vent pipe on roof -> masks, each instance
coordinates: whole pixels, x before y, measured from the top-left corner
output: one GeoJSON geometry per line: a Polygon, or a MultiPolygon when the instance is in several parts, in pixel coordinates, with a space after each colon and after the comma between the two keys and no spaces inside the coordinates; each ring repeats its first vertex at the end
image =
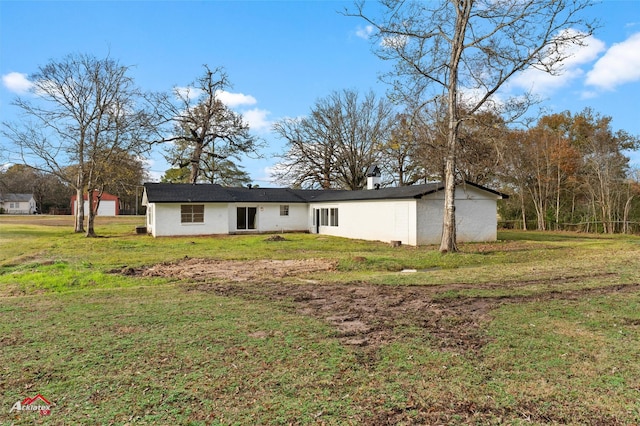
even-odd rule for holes
{"type": "Polygon", "coordinates": [[[375,189],[379,189],[381,185],[381,172],[377,165],[371,165],[367,171],[367,189],[370,190],[375,189]]]}

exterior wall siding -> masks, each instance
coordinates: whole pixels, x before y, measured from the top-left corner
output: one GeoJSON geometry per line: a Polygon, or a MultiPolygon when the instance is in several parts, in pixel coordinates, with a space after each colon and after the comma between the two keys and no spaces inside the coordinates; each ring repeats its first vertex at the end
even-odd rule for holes
{"type": "MultiPolygon", "coordinates": [[[[458,242],[472,242],[493,241],[497,240],[497,216],[496,201],[498,197],[488,199],[486,193],[470,186],[457,186],[456,191],[456,234],[458,242]]],[[[418,202],[418,245],[439,244],[441,240],[444,209],[444,192],[437,192],[426,197],[418,202]]]]}
{"type": "MultiPolygon", "coordinates": [[[[117,216],[116,201],[112,200],[101,200],[98,207],[97,216],[117,216]]],[[[86,199],[84,202],[84,206],[85,216],[87,213],[89,208],[89,204],[86,199]]],[[[75,208],[75,202],[74,205],[75,208]]]]}
{"type": "Polygon", "coordinates": [[[229,224],[227,204],[207,203],[188,203],[152,204],[152,219],[151,232],[153,236],[203,235],[224,234],[229,233],[229,224]],[[204,222],[200,223],[181,223],[181,215],[180,206],[188,204],[204,204],[204,222]]]}
{"type": "MultiPolygon", "coordinates": [[[[119,215],[119,200],[116,196],[109,194],[105,193],[101,199],[98,207],[97,216],[115,216],[119,215]]],[[[74,195],[71,199],[71,211],[75,213],[76,207],[76,196],[74,195]]],[[[84,206],[85,216],[87,213],[89,208],[89,204],[87,198],[84,201],[84,206]]],[[[97,200],[97,196],[94,196],[94,207],[97,200]]]]}
{"type": "Polygon", "coordinates": [[[33,214],[36,210],[36,206],[33,197],[29,202],[25,201],[17,202],[15,201],[11,202],[7,201],[3,203],[0,203],[0,205],[3,209],[5,214],[16,214],[20,215],[27,214],[33,214]]]}
{"type": "Polygon", "coordinates": [[[411,225],[416,220],[416,200],[399,200],[395,201],[352,201],[325,203],[310,203],[310,225],[309,231],[315,233],[317,228],[313,223],[313,209],[332,208],[338,208],[338,226],[319,226],[319,233],[329,235],[350,238],[377,241],[400,241],[404,244],[411,245],[416,245],[416,228],[411,225]]]}
{"type": "Polygon", "coordinates": [[[461,185],[457,187],[456,194],[456,219],[457,223],[456,234],[459,242],[474,242],[495,241],[497,238],[497,200],[500,198],[496,195],[488,194],[474,187],[461,185]]]}
{"type": "Polygon", "coordinates": [[[234,233],[248,233],[255,232],[262,233],[275,232],[273,233],[300,231],[304,231],[308,228],[307,215],[308,205],[299,203],[294,204],[280,203],[266,203],[262,204],[248,203],[229,203],[228,207],[229,227],[227,232],[234,233]],[[256,229],[237,229],[237,207],[254,207],[257,209],[256,222],[256,229]],[[280,205],[287,205],[289,210],[289,214],[285,216],[280,215],[280,205]]]}
{"type": "Polygon", "coordinates": [[[308,228],[307,215],[308,208],[306,204],[288,204],[290,213],[286,216],[280,216],[280,203],[263,204],[237,203],[150,203],[147,207],[147,230],[154,236],[205,235],[237,233],[280,232],[304,231],[308,228]],[[181,223],[180,206],[188,204],[204,204],[204,223],[181,223]],[[257,208],[256,223],[256,229],[237,229],[237,207],[253,207],[257,208]]]}
{"type": "Polygon", "coordinates": [[[474,242],[495,241],[497,238],[497,214],[495,201],[489,200],[483,200],[471,199],[469,200],[462,200],[456,201],[456,211],[461,212],[457,219],[457,237],[459,242],[474,242]]]}
{"type": "Polygon", "coordinates": [[[417,231],[417,245],[426,245],[439,244],[442,236],[442,228],[444,209],[444,194],[430,194],[429,198],[422,199],[417,201],[417,217],[416,221],[417,231]]]}

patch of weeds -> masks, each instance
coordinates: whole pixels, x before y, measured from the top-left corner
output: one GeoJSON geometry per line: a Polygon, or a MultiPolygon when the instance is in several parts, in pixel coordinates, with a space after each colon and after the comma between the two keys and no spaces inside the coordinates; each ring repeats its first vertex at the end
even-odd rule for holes
{"type": "MultiPolygon", "coordinates": [[[[123,276],[113,276],[96,269],[93,264],[86,262],[76,265],[63,261],[27,264],[17,268],[10,272],[0,275],[0,285],[12,288],[16,291],[27,294],[40,291],[62,292],[73,290],[89,288],[107,288],[136,286],[141,284],[141,280],[123,276]]],[[[155,284],[167,281],[160,278],[145,279],[145,284],[155,284]]]]}
{"type": "Polygon", "coordinates": [[[504,306],[494,313],[495,318],[489,330],[495,341],[485,348],[485,361],[494,383],[516,397],[515,404],[524,404],[528,401],[536,401],[536,417],[561,420],[566,419],[589,423],[593,418],[615,419],[637,400],[637,393],[629,383],[640,383],[640,368],[630,360],[640,355],[637,343],[640,338],[640,329],[626,326],[621,334],[612,316],[613,312],[623,315],[632,315],[640,297],[636,294],[629,294],[626,298],[613,294],[570,301],[555,301],[504,306]],[[570,395],[566,390],[574,390],[578,394],[570,395]]]}

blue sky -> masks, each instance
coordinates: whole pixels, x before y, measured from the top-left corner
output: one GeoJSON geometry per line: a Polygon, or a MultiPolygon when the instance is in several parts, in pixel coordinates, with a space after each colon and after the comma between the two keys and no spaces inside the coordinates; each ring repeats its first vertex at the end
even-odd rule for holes
{"type": "MultiPolygon", "coordinates": [[[[0,0],[0,122],[17,120],[17,111],[9,102],[28,88],[28,76],[52,59],[60,59],[70,53],[86,53],[101,58],[108,56],[132,68],[131,74],[143,90],[168,91],[175,86],[185,86],[202,74],[204,65],[224,67],[233,85],[229,92],[240,96],[230,97],[230,106],[244,115],[255,133],[266,141],[265,159],[243,161],[243,165],[256,184],[269,187],[269,170],[277,161],[272,155],[284,153],[283,143],[270,132],[271,123],[280,119],[306,115],[317,100],[337,90],[356,89],[363,93],[371,89],[383,95],[386,88],[376,77],[392,64],[381,61],[372,53],[364,21],[339,14],[353,2],[324,1],[13,1],[0,0]]],[[[613,127],[640,136],[640,0],[606,0],[590,9],[589,14],[599,18],[602,25],[586,47],[575,53],[562,76],[553,78],[535,73],[527,73],[514,79],[509,88],[515,92],[523,86],[530,87],[547,99],[543,105],[551,112],[569,111],[576,113],[587,107],[613,118],[613,127]]],[[[152,177],[157,178],[169,167],[157,153],[149,160],[152,177]]],[[[632,153],[632,161],[640,168],[640,153],[632,153]]],[[[0,144],[8,146],[9,142],[0,137],[0,144]]]]}

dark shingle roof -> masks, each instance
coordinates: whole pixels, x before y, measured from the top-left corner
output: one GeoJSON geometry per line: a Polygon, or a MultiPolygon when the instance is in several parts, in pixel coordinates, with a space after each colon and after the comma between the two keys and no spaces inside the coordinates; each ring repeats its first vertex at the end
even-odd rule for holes
{"type": "Polygon", "coordinates": [[[306,200],[297,195],[295,190],[284,188],[235,188],[223,187],[217,184],[181,184],[159,183],[145,183],[144,187],[146,192],[147,200],[152,203],[162,202],[166,203],[191,202],[269,202],[292,203],[304,203],[306,200]]]}
{"type": "Polygon", "coordinates": [[[0,194],[0,201],[9,202],[23,202],[30,201],[32,197],[33,199],[33,194],[23,193],[7,193],[5,194],[0,194]]]}
{"type": "MultiPolygon", "coordinates": [[[[235,188],[223,187],[217,184],[181,184],[159,183],[144,183],[147,200],[152,203],[207,202],[254,202],[295,203],[320,202],[370,200],[419,198],[431,193],[443,190],[445,186],[441,183],[433,183],[398,187],[382,188],[375,190],[309,190],[282,188],[235,188]]],[[[474,184],[466,183],[466,184],[498,195],[504,198],[508,197],[503,194],[474,184]]]]}
{"type": "Polygon", "coordinates": [[[366,189],[353,191],[349,190],[332,190],[322,191],[307,199],[311,202],[346,201],[369,200],[396,199],[400,199],[419,198],[430,193],[443,189],[442,183],[431,183],[429,184],[415,185],[399,187],[382,188],[375,190],[368,190],[366,189]]]}

